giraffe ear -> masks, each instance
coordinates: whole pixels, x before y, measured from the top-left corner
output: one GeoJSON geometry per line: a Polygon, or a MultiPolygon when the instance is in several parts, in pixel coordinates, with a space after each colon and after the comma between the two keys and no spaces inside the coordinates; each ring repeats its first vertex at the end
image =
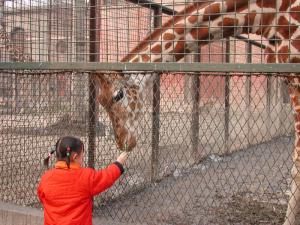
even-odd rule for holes
{"type": "Polygon", "coordinates": [[[122,89],[121,89],[119,90],[118,90],[113,93],[113,100],[116,102],[120,101],[124,96],[124,93],[122,89]]]}

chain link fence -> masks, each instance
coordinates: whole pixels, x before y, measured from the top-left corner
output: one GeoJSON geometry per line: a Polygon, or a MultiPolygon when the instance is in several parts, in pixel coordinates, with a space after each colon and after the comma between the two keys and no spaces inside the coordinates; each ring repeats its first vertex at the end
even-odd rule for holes
{"type": "Polygon", "coordinates": [[[94,55],[98,61],[104,62],[119,61],[137,44],[148,34],[153,30],[153,14],[152,10],[124,0],[113,2],[102,0],[91,6],[90,2],[85,0],[67,0],[59,1],[55,0],[51,1],[36,0],[32,1],[17,0],[13,1],[2,1],[1,5],[1,32],[5,32],[6,40],[1,40],[0,44],[0,57],[1,61],[19,61],[8,48],[8,45],[18,50],[20,54],[24,55],[26,59],[20,61],[35,61],[35,62],[48,61],[73,62],[78,61],[90,61],[90,56],[94,55]],[[96,45],[94,49],[90,49],[91,41],[96,45]],[[93,37],[89,32],[93,31],[93,37]],[[92,10],[94,15],[90,15],[92,10]]]}
{"type": "MultiPolygon", "coordinates": [[[[166,63],[134,66],[125,59],[135,52],[134,48],[145,40],[153,44],[162,37],[150,36],[156,28],[163,31],[165,22],[169,21],[169,28],[175,30],[178,12],[193,1],[181,0],[177,1],[91,0],[48,0],[15,0],[11,1],[0,1],[0,140],[0,200],[37,208],[41,207],[36,195],[36,186],[44,170],[41,162],[53,148],[56,141],[61,135],[74,135],[80,137],[88,150],[85,160],[85,166],[102,168],[112,162],[119,153],[115,143],[114,131],[107,114],[96,100],[99,91],[92,81],[92,75],[105,71],[106,75],[112,75],[116,72],[140,76],[159,75],[156,80],[143,91],[143,111],[134,128],[138,142],[126,165],[126,174],[111,189],[94,199],[94,215],[127,224],[170,224],[175,225],[196,224],[282,224],[290,194],[292,156],[294,145],[294,120],[286,85],[283,78],[295,75],[284,72],[299,73],[299,68],[292,65],[288,68],[271,65],[277,69],[265,66],[264,52],[267,45],[277,43],[277,39],[267,40],[260,35],[246,34],[240,36],[238,27],[228,26],[231,36],[222,31],[218,40],[209,35],[205,40],[198,40],[196,51],[191,52],[184,48],[180,54],[175,53],[171,56],[184,56],[178,64],[166,63]],[[120,61],[126,64],[111,63],[120,61]]],[[[141,55],[141,61],[161,54],[161,61],[171,55],[163,51],[158,54],[153,51],[149,56],[141,55]]],[[[212,21],[215,15],[199,10],[196,15],[201,16],[208,13],[212,21]]],[[[213,21],[208,27],[217,31],[218,25],[213,21]]],[[[190,16],[186,10],[180,13],[183,19],[190,16]]],[[[196,1],[196,4],[207,4],[215,1],[196,1]]],[[[241,15],[237,12],[232,12],[236,19],[241,15]]],[[[173,40],[172,47],[182,42],[173,40]]],[[[259,29],[255,24],[246,28],[259,29]]],[[[284,12],[276,12],[279,16],[284,12]]]]}

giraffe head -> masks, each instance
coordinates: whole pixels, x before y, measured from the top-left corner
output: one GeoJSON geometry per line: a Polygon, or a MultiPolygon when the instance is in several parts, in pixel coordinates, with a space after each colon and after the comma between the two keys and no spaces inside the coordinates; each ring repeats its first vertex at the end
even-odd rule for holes
{"type": "Polygon", "coordinates": [[[108,114],[112,124],[116,141],[117,147],[122,150],[131,151],[135,147],[137,142],[135,133],[135,129],[137,122],[138,117],[141,111],[142,105],[142,98],[141,87],[137,84],[128,82],[124,77],[117,74],[114,75],[110,73],[111,74],[94,74],[93,78],[99,88],[99,92],[97,96],[98,101],[104,108],[108,114]]]}

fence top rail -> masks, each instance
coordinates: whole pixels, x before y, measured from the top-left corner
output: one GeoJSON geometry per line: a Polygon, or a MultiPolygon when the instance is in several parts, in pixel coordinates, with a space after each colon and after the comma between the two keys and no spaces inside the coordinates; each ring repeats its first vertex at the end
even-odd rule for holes
{"type": "Polygon", "coordinates": [[[124,72],[135,71],[164,72],[225,72],[262,73],[298,73],[300,76],[300,64],[295,63],[277,64],[257,64],[225,63],[155,63],[112,63],[82,62],[0,62],[0,70],[57,70],[78,71],[82,72],[109,71],[120,71],[124,72]]]}

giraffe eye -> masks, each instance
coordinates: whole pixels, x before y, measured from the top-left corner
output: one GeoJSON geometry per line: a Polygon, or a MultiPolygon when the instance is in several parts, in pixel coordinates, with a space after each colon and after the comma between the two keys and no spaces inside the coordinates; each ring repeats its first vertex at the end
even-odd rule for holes
{"type": "Polygon", "coordinates": [[[124,96],[124,93],[122,89],[121,89],[117,91],[113,94],[113,100],[116,102],[120,101],[124,96]]]}

